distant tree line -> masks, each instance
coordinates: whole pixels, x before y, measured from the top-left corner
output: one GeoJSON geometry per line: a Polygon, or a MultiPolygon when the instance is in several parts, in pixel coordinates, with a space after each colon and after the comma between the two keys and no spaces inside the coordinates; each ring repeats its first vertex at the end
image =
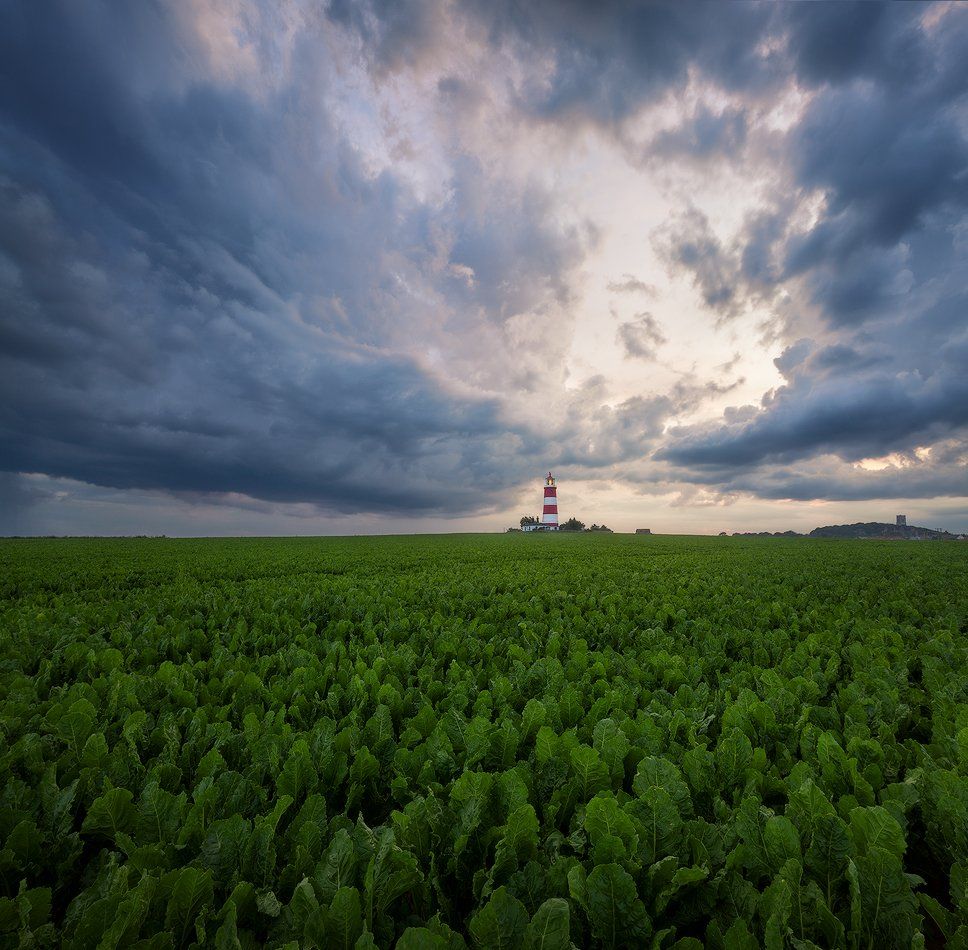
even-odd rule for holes
{"type": "Polygon", "coordinates": [[[571,517],[560,526],[560,530],[571,531],[607,532],[612,532],[605,524],[599,525],[593,523],[587,530],[584,523],[575,517],[571,517]]]}
{"type": "MultiPolygon", "coordinates": [[[[574,517],[572,517],[558,526],[560,531],[569,531],[580,532],[584,531],[595,532],[604,532],[611,533],[611,529],[604,525],[592,524],[592,527],[586,529],[585,523],[574,517]]],[[[520,518],[519,524],[522,529],[527,526],[538,525],[541,523],[538,517],[531,515],[525,515],[520,518]]]]}

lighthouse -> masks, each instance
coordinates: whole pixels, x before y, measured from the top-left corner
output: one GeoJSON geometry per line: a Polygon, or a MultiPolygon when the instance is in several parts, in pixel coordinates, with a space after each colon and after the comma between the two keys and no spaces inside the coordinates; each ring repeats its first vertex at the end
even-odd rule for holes
{"type": "Polygon", "coordinates": [[[543,530],[558,530],[558,516],[556,480],[550,471],[545,479],[544,488],[544,494],[543,511],[541,521],[541,526],[543,530]]]}

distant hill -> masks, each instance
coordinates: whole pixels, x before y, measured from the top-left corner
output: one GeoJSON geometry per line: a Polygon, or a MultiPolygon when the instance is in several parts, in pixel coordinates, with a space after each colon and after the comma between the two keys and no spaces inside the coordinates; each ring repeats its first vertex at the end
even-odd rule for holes
{"type": "Polygon", "coordinates": [[[954,539],[956,536],[946,531],[939,531],[923,527],[872,522],[818,527],[811,531],[808,536],[818,538],[843,538],[897,540],[935,540],[954,539]]]}
{"type": "Polygon", "coordinates": [[[797,537],[857,539],[904,540],[955,540],[958,536],[947,531],[939,531],[923,527],[872,522],[843,525],[834,525],[815,528],[806,535],[794,531],[774,532],[733,532],[733,537],[783,537],[790,538],[797,537]]]}

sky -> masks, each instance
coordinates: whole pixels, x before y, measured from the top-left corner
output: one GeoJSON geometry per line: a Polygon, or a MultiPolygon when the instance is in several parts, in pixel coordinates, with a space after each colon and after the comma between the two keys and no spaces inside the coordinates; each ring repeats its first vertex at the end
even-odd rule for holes
{"type": "Polygon", "coordinates": [[[755,4],[374,0],[315,2],[12,0],[0,8],[0,534],[294,535],[499,530],[540,509],[544,473],[555,471],[562,517],[670,533],[783,530],[908,516],[908,523],[968,531],[968,3],[755,4]]]}

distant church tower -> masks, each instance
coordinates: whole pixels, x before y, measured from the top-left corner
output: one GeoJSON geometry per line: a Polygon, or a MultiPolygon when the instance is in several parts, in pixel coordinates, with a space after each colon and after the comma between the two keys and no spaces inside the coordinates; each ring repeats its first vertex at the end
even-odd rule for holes
{"type": "Polygon", "coordinates": [[[542,517],[541,521],[542,527],[546,530],[558,530],[558,516],[556,480],[550,471],[545,479],[544,492],[544,500],[542,517]]]}
{"type": "Polygon", "coordinates": [[[907,526],[906,516],[907,515],[899,514],[896,517],[896,526],[907,526]]]}

